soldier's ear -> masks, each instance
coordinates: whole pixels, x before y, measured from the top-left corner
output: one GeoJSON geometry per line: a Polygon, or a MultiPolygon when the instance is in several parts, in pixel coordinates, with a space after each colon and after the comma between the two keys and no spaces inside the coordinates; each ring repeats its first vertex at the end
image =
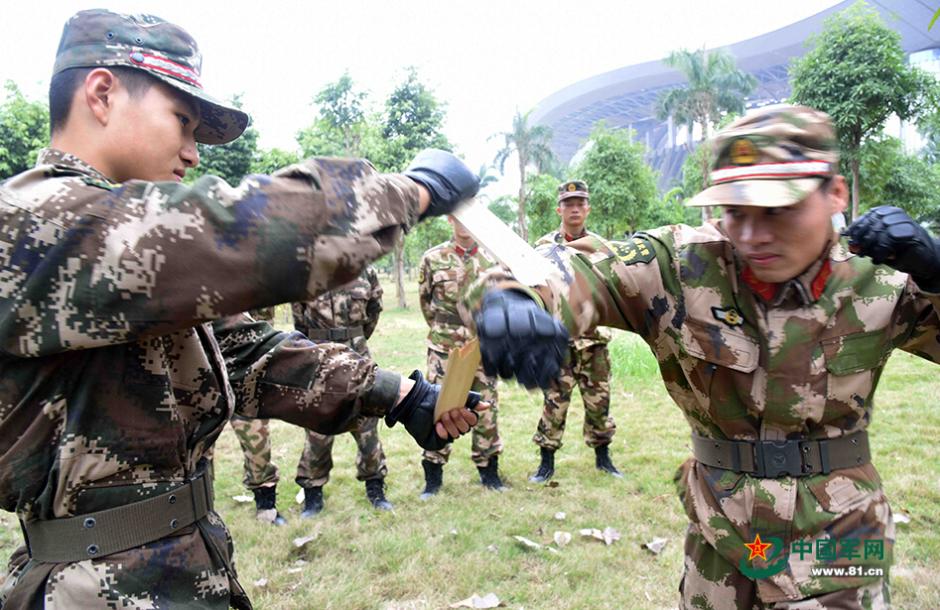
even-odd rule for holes
{"type": "Polygon", "coordinates": [[[834,175],[826,191],[826,195],[831,207],[830,213],[833,214],[844,212],[847,207],[848,201],[848,188],[845,179],[842,175],[834,175]]]}
{"type": "Polygon", "coordinates": [[[118,84],[117,79],[111,71],[105,68],[97,68],[87,74],[83,85],[78,93],[97,122],[104,126],[108,125],[112,116],[118,84]]]}
{"type": "Polygon", "coordinates": [[[562,214],[561,208],[560,206],[556,206],[556,212],[560,217],[562,214]]]}

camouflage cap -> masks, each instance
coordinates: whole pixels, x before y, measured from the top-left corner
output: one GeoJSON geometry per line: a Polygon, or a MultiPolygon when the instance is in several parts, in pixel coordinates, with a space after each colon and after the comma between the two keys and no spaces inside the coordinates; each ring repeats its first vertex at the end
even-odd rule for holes
{"type": "Polygon", "coordinates": [[[558,188],[558,203],[566,199],[576,197],[587,199],[589,198],[588,186],[586,182],[579,180],[572,180],[560,184],[558,188]]]}
{"type": "Polygon", "coordinates": [[[795,204],[817,189],[823,180],[837,173],[838,159],[838,145],[834,128],[828,115],[812,108],[793,105],[772,105],[752,111],[719,132],[712,140],[712,153],[715,159],[710,176],[711,186],[692,198],[687,205],[696,207],[718,205],[733,205],[767,207],[780,207],[795,204]]]}
{"type": "Polygon", "coordinates": [[[189,95],[197,101],[201,115],[200,123],[195,132],[195,140],[206,144],[225,144],[238,138],[250,123],[249,115],[208,95],[203,89],[200,80],[202,57],[195,40],[182,28],[151,15],[125,15],[101,9],[79,11],[65,24],[54,64],[53,74],[75,67],[122,66],[144,70],[165,83],[189,95]]]}

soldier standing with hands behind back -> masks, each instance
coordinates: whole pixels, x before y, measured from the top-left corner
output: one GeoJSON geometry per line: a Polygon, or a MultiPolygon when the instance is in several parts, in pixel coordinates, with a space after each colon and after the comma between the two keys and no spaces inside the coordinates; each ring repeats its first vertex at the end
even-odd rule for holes
{"type": "MultiPolygon", "coordinates": [[[[588,447],[594,448],[596,468],[619,478],[621,474],[611,461],[609,449],[616,427],[610,413],[610,358],[608,347],[610,336],[606,329],[599,328],[586,335],[572,340],[569,345],[569,360],[563,367],[557,383],[544,392],[544,408],[533,440],[540,448],[540,466],[530,478],[531,482],[545,482],[554,475],[554,454],[561,446],[573,389],[576,385],[580,391],[584,407],[583,437],[588,447]]],[[[583,180],[571,180],[559,185],[556,212],[561,218],[560,230],[549,233],[537,240],[536,247],[562,245],[589,236],[595,238],[600,237],[586,229],[586,222],[591,210],[588,186],[583,180]]]]}

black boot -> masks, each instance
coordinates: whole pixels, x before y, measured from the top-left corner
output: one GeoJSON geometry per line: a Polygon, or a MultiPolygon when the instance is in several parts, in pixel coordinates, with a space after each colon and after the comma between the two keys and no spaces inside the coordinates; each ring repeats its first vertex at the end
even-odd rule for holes
{"type": "Polygon", "coordinates": [[[305,519],[313,517],[318,514],[323,510],[324,506],[322,487],[313,487],[309,488],[304,488],[304,508],[300,516],[305,519]]]}
{"type": "Polygon", "coordinates": [[[496,491],[503,491],[505,488],[498,472],[498,456],[494,455],[488,459],[487,467],[477,467],[479,472],[482,485],[487,488],[496,491]]]}
{"type": "Polygon", "coordinates": [[[365,481],[366,494],[368,499],[375,509],[386,511],[391,511],[395,507],[386,498],[384,494],[384,479],[371,479],[365,481]]]}
{"type": "Polygon", "coordinates": [[[420,495],[420,499],[425,500],[438,493],[442,485],[442,465],[426,460],[422,460],[422,466],[424,471],[426,487],[420,495]]]}
{"type": "Polygon", "coordinates": [[[264,521],[276,526],[286,525],[286,521],[282,515],[276,510],[276,486],[258,488],[253,490],[256,507],[256,518],[261,521],[264,521]]]}
{"type": "Polygon", "coordinates": [[[543,483],[549,480],[554,475],[554,450],[543,447],[540,447],[540,453],[541,461],[536,473],[529,478],[529,481],[537,483],[543,483]]]}
{"type": "Polygon", "coordinates": [[[595,453],[596,457],[595,461],[597,469],[610,474],[618,478],[622,478],[623,476],[621,472],[613,465],[609,453],[609,445],[605,445],[601,446],[595,447],[595,453]]]}

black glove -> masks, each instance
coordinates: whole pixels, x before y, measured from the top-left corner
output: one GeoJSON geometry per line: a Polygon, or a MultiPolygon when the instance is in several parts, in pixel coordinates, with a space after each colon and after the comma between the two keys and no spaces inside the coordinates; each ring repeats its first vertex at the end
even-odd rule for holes
{"type": "Polygon", "coordinates": [[[521,384],[530,389],[538,386],[546,390],[553,379],[557,378],[568,350],[568,333],[562,324],[545,311],[532,299],[519,291],[509,290],[497,290],[487,294],[484,298],[481,309],[475,318],[485,372],[489,375],[497,374],[506,379],[515,376],[521,384]]]}
{"type": "Polygon", "coordinates": [[[924,228],[913,220],[900,208],[889,206],[881,206],[871,210],[858,219],[843,232],[849,239],[850,250],[857,254],[870,257],[874,263],[887,265],[899,271],[908,273],[921,290],[932,293],[940,293],[940,242],[932,238],[924,228]]]}
{"type": "MultiPolygon", "coordinates": [[[[398,422],[402,422],[409,433],[424,450],[440,450],[454,439],[443,439],[436,434],[435,427],[434,414],[436,401],[440,391],[440,386],[426,381],[420,372],[416,370],[408,377],[416,382],[413,387],[405,397],[387,413],[384,419],[387,426],[392,427],[398,422]]],[[[470,391],[464,407],[473,411],[481,399],[481,394],[470,391]]]]}
{"type": "Polygon", "coordinates": [[[479,179],[464,162],[449,152],[437,149],[425,149],[417,154],[403,174],[427,188],[431,196],[430,207],[422,214],[421,218],[444,215],[453,212],[459,202],[474,197],[479,189],[479,179]]]}

